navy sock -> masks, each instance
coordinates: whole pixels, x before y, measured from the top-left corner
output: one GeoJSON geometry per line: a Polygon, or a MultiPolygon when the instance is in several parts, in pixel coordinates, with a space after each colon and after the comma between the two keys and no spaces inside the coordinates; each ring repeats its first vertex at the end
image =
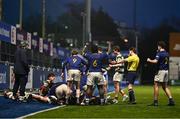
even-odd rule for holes
{"type": "Polygon", "coordinates": [[[158,100],[154,100],[154,103],[158,103],[158,100]]]}
{"type": "Polygon", "coordinates": [[[173,98],[169,98],[169,102],[171,103],[175,103],[174,102],[173,98]]]}
{"type": "Polygon", "coordinates": [[[129,101],[131,102],[135,102],[135,98],[134,91],[131,89],[129,89],[129,101]]]}

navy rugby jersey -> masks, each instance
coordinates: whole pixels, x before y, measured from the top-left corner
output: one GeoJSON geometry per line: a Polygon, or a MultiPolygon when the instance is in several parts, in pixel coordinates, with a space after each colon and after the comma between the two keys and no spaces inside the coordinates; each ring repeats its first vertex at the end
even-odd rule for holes
{"type": "Polygon", "coordinates": [[[157,53],[156,56],[156,60],[158,60],[158,70],[168,70],[169,58],[169,56],[168,52],[164,51],[161,51],[157,53]]]}
{"type": "Polygon", "coordinates": [[[63,84],[67,84],[64,82],[57,82],[59,83],[54,83],[50,89],[49,90],[47,96],[53,96],[51,95],[56,96],[56,88],[61,85],[63,84]]]}
{"type": "Polygon", "coordinates": [[[76,55],[74,56],[69,57],[64,61],[63,66],[63,70],[66,64],[67,65],[68,63],[68,67],[66,68],[71,69],[76,69],[81,70],[82,68],[82,64],[86,65],[87,64],[85,60],[76,55]]]}
{"type": "Polygon", "coordinates": [[[102,54],[96,53],[86,53],[85,56],[87,59],[88,60],[89,72],[102,72],[102,68],[104,64],[103,65],[103,60],[108,58],[108,55],[105,53],[100,53],[102,54]]]}

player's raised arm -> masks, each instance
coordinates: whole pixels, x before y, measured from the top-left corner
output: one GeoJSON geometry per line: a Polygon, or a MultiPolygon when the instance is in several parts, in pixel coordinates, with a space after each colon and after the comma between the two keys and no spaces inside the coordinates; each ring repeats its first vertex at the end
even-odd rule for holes
{"type": "Polygon", "coordinates": [[[86,53],[88,45],[88,43],[86,43],[82,50],[81,55],[84,55],[86,53]]]}
{"type": "Polygon", "coordinates": [[[64,75],[65,68],[68,62],[68,58],[66,59],[62,62],[62,72],[61,77],[65,76],[64,75]]]}
{"type": "Polygon", "coordinates": [[[112,44],[110,41],[107,41],[108,47],[107,54],[109,54],[111,52],[112,44]]]}

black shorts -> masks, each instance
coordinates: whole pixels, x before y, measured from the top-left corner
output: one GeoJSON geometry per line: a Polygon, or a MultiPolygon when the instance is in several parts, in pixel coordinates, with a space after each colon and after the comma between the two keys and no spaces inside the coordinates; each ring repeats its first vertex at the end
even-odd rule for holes
{"type": "Polygon", "coordinates": [[[134,84],[135,80],[137,77],[137,73],[135,72],[128,72],[127,75],[126,80],[128,84],[134,84]]]}

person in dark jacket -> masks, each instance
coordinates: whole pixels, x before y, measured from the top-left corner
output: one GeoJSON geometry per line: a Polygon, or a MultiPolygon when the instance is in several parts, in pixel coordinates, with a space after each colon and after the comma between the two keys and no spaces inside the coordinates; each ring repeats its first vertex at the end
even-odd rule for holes
{"type": "Polygon", "coordinates": [[[26,84],[28,80],[28,76],[29,70],[28,61],[26,51],[26,47],[27,49],[28,43],[25,41],[21,41],[21,42],[15,53],[15,61],[14,68],[15,78],[15,82],[13,88],[13,94],[14,100],[17,96],[17,92],[19,88],[19,92],[20,94],[19,99],[20,101],[24,101],[25,91],[26,84]]]}

